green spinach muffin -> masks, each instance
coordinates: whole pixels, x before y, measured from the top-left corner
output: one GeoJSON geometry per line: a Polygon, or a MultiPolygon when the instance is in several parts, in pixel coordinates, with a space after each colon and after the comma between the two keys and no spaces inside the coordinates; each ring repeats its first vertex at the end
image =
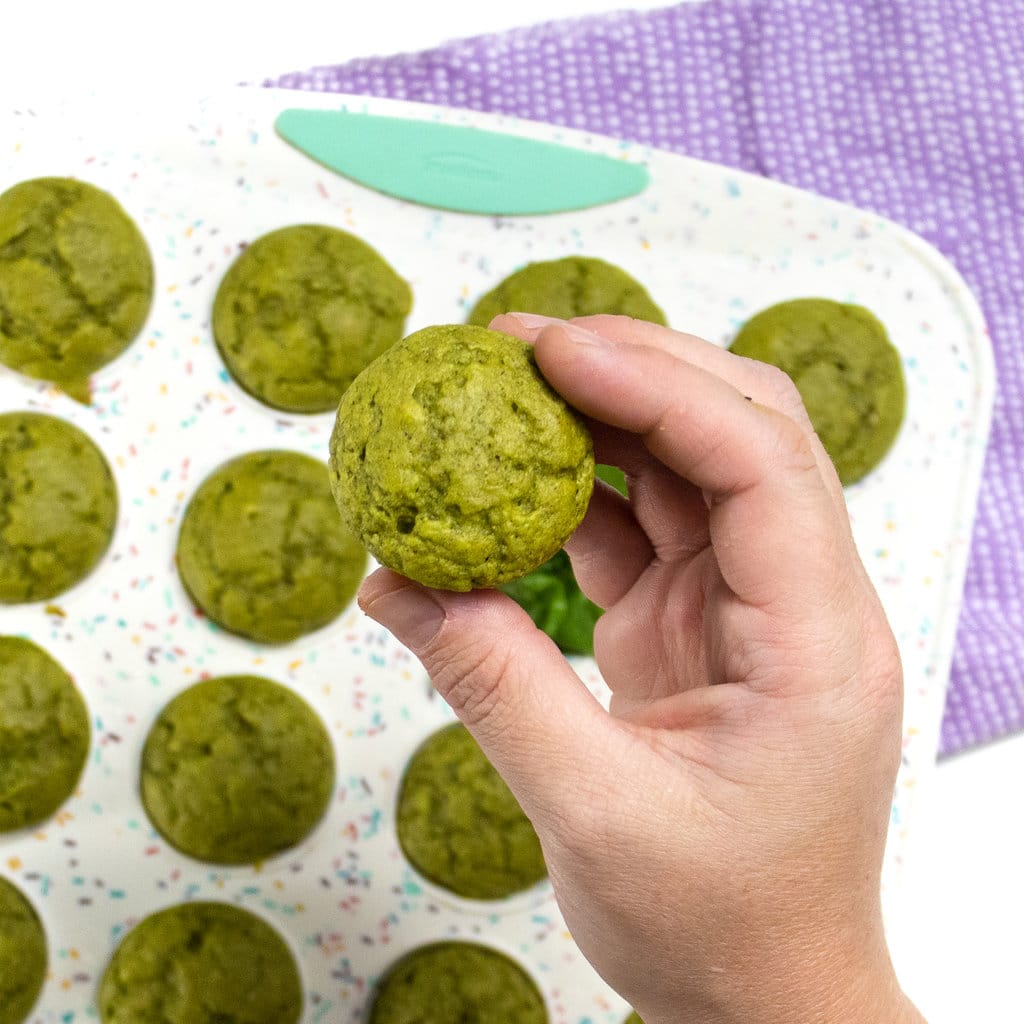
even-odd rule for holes
{"type": "Polygon", "coordinates": [[[469,314],[468,323],[486,327],[495,316],[512,311],[518,311],[568,319],[575,317],[600,314],[618,314],[663,325],[667,322],[664,313],[641,284],[621,268],[600,259],[580,256],[569,256],[554,260],[530,263],[508,276],[492,290],[480,298],[469,314]]]}
{"type": "Polygon", "coordinates": [[[904,417],[906,401],[904,374],[899,353],[891,343],[882,323],[864,307],[825,299],[807,298],[780,303],[761,311],[744,324],[730,347],[731,352],[775,365],[789,375],[799,391],[812,423],[845,486],[862,478],[881,461],[894,442],[904,417]]]}
{"type": "Polygon", "coordinates": [[[185,511],[178,541],[177,564],[182,583],[197,605],[215,622],[233,633],[267,644],[284,644],[331,622],[349,605],[366,571],[368,557],[361,543],[339,520],[325,464],[305,455],[287,451],[260,451],[240,456],[221,466],[202,482],[185,511]]]}
{"type": "Polygon", "coordinates": [[[644,1024],[642,1019],[636,1012],[632,1012],[625,1020],[624,1024],[644,1024]]]}
{"type": "Polygon", "coordinates": [[[0,345],[0,362],[28,376],[56,383],[74,397],[88,402],[88,376],[120,354],[141,330],[150,309],[153,292],[153,266],[146,242],[131,218],[111,195],[94,186],[68,178],[50,177],[21,182],[0,195],[0,345]]]}
{"type": "Polygon", "coordinates": [[[102,453],[85,433],[64,420],[40,413],[14,412],[0,415],[0,605],[49,600],[79,582],[93,570],[109,546],[117,518],[117,492],[112,472],[102,453]]]}
{"type": "Polygon", "coordinates": [[[100,1020],[105,1024],[297,1024],[303,1008],[302,986],[294,956],[278,932],[260,918],[238,907],[214,902],[196,902],[174,906],[148,916],[128,932],[116,950],[102,978],[98,997],[100,1020]]]}
{"type": "Polygon", "coordinates": [[[154,826],[176,849],[199,860],[221,864],[257,863],[299,843],[323,817],[334,788],[334,757],[330,738],[320,718],[301,697],[280,684],[255,676],[223,676],[198,683],[177,696],[163,709],[150,731],[143,749],[140,782],[142,801],[154,826]]]}
{"type": "Polygon", "coordinates": [[[82,773],[90,746],[90,721],[86,706],[71,678],[51,656],[30,641],[15,636],[0,636],[0,833],[38,824],[55,812],[72,794],[82,773]]]}
{"type": "Polygon", "coordinates": [[[216,294],[213,310],[213,337],[229,371],[242,388],[267,405],[290,412],[311,413],[335,409],[342,394],[363,367],[401,338],[412,300],[410,287],[374,249],[351,234],[329,226],[299,225],[274,230],[251,243],[230,267],[216,294]]]}
{"type": "Polygon", "coordinates": [[[340,404],[330,446],[331,483],[342,518],[381,563],[424,585],[457,591],[496,586],[527,573],[553,556],[583,518],[593,486],[594,466],[591,438],[583,422],[539,375],[531,346],[503,334],[470,325],[433,326],[412,334],[376,360],[353,383],[340,404]]]}
{"type": "Polygon", "coordinates": [[[45,980],[47,967],[47,946],[45,932],[37,914],[20,890],[4,878],[0,877],[0,1024],[24,1024],[36,1002],[45,980]]]}
{"type": "Polygon", "coordinates": [[[369,1013],[368,1024],[452,1024],[457,1021],[478,1024],[548,1024],[548,1015],[540,991],[525,971],[506,956],[493,949],[474,943],[451,941],[424,946],[404,956],[389,969],[378,984],[369,1013]]]}
{"type": "Polygon", "coordinates": [[[534,885],[548,874],[535,830],[506,785],[464,725],[456,723],[436,732],[415,752],[406,769],[399,792],[396,814],[398,840],[409,862],[427,879],[461,896],[481,900],[501,899],[534,885]]]}

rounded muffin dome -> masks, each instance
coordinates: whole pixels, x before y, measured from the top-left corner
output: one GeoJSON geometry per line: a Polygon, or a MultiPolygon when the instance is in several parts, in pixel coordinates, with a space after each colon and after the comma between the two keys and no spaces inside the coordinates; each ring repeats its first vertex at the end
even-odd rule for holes
{"type": "Polygon", "coordinates": [[[572,533],[584,516],[593,486],[594,462],[590,434],[581,420],[539,375],[530,345],[498,332],[470,325],[444,325],[415,332],[376,360],[355,379],[341,401],[331,442],[330,473],[335,499],[347,524],[381,563],[424,585],[458,591],[495,586],[528,573],[551,557],[572,533]]]}

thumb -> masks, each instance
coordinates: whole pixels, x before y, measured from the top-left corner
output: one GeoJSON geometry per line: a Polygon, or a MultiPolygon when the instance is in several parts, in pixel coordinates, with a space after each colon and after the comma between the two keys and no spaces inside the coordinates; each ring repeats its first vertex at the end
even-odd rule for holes
{"type": "Polygon", "coordinates": [[[428,589],[387,569],[380,569],[363,582],[358,602],[365,613],[386,627],[419,658],[437,690],[467,727],[531,819],[557,817],[572,786],[569,782],[592,757],[607,723],[606,713],[549,639],[514,601],[497,591],[484,590],[461,593],[428,589]]]}

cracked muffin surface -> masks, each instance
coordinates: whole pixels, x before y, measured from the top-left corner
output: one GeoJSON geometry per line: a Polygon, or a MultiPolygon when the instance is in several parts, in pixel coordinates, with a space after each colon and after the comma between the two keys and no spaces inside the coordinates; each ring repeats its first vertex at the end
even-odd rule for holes
{"type": "Polygon", "coordinates": [[[435,733],[414,753],[403,776],[396,811],[397,836],[406,857],[423,876],[463,897],[485,900],[500,899],[530,887],[546,877],[547,871],[538,837],[516,799],[465,727],[457,722],[435,733]]]}
{"type": "Polygon", "coordinates": [[[153,723],[143,749],[140,783],[143,804],[156,829],[178,850],[196,859],[219,864],[255,863],[296,845],[313,829],[325,813],[334,785],[334,756],[330,738],[319,716],[300,696],[276,682],[257,676],[222,676],[193,685],[171,701],[153,723]]]}
{"type": "Polygon", "coordinates": [[[90,719],[84,700],[66,671],[47,652],[28,640],[13,636],[0,636],[0,833],[38,824],[54,813],[74,791],[84,768],[90,745],[90,719]]]}
{"type": "Polygon", "coordinates": [[[602,314],[623,315],[663,325],[667,322],[664,313],[641,284],[621,268],[597,258],[580,256],[567,256],[560,259],[530,263],[511,274],[478,300],[467,319],[469,323],[486,327],[494,317],[504,313],[518,311],[568,319],[575,317],[602,314]]]}
{"type": "Polygon", "coordinates": [[[116,523],[118,507],[116,484],[107,461],[93,441],[80,429],[57,417],[31,412],[0,413],[0,605],[47,600],[69,589],[92,572],[110,544],[116,523]]]}
{"type": "Polygon", "coordinates": [[[512,337],[472,325],[440,325],[415,332],[377,359],[357,378],[340,403],[330,446],[331,485],[343,518],[379,562],[424,585],[458,591],[497,585],[524,575],[552,557],[582,520],[593,488],[594,462],[591,439],[584,422],[541,377],[535,364],[532,347],[512,337]]]}
{"type": "Polygon", "coordinates": [[[202,482],[186,508],[178,538],[177,561],[180,578],[194,601],[214,621],[229,631],[263,643],[286,643],[331,622],[349,605],[365,572],[368,557],[361,543],[339,520],[325,464],[307,455],[288,451],[267,450],[245,454],[222,465],[202,482]]]}
{"type": "Polygon", "coordinates": [[[145,917],[128,932],[116,950],[101,980],[98,996],[100,1020],[105,1024],[297,1024],[303,1008],[302,984],[292,952],[278,932],[261,918],[236,906],[213,902],[194,902],[173,906],[145,917]]]}
{"type": "Polygon", "coordinates": [[[214,340],[230,373],[244,390],[271,407],[293,412],[309,413],[333,410],[347,387],[364,366],[400,339],[413,300],[409,286],[373,247],[341,229],[318,225],[295,225],[274,230],[250,243],[229,268],[217,292],[213,309],[214,340]]]}
{"type": "Polygon", "coordinates": [[[904,417],[906,402],[905,381],[900,354],[892,344],[882,323],[864,307],[816,297],[786,301],[762,310],[744,324],[729,348],[733,353],[771,364],[785,371],[797,387],[812,423],[844,486],[855,482],[874,469],[893,445],[904,417]]]}
{"type": "Polygon", "coordinates": [[[35,910],[21,891],[12,883],[0,876],[0,1024],[23,1024],[27,1019],[41,992],[46,976],[48,957],[45,931],[35,910]]]}
{"type": "Polygon", "coordinates": [[[88,401],[88,376],[119,355],[139,333],[149,312],[153,294],[153,265],[147,244],[136,225],[113,196],[96,187],[74,179],[53,177],[21,182],[0,195],[0,362],[28,376],[55,382],[75,398],[88,401]]]}

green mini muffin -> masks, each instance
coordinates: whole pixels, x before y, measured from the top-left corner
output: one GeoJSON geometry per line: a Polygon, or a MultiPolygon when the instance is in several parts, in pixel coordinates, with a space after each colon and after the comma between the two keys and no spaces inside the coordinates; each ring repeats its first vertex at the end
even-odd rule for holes
{"type": "Polygon", "coordinates": [[[476,1024],[547,1024],[548,1016],[540,990],[520,966],[496,950],[474,943],[451,941],[420,947],[397,961],[379,981],[369,1014],[368,1024],[451,1024],[456,1021],[476,1024]]]}
{"type": "Polygon", "coordinates": [[[195,602],[215,622],[234,633],[265,643],[282,644],[330,623],[349,605],[366,571],[368,558],[362,545],[339,520],[325,464],[305,455],[287,451],[261,451],[240,456],[221,466],[202,482],[185,511],[178,541],[177,566],[183,584],[195,602]]]}
{"type": "Polygon", "coordinates": [[[626,1019],[623,1024],[644,1024],[643,1019],[635,1012],[632,1012],[626,1019]]]}
{"type": "Polygon", "coordinates": [[[47,944],[44,929],[33,907],[18,888],[0,876],[0,1024],[24,1024],[36,1002],[45,980],[47,967],[47,944]]]}
{"type": "Polygon", "coordinates": [[[663,325],[667,322],[664,313],[640,283],[619,267],[599,259],[580,256],[569,256],[555,260],[530,263],[510,275],[478,300],[467,319],[469,323],[486,327],[495,316],[512,311],[518,311],[568,319],[575,317],[600,314],[618,314],[663,325]]]}
{"type": "Polygon", "coordinates": [[[17,184],[0,195],[0,362],[31,377],[52,381],[77,398],[88,402],[88,376],[120,354],[141,330],[150,309],[153,292],[153,268],[147,244],[135,224],[112,196],[96,187],[69,178],[39,178],[17,184]]]}
{"type": "Polygon", "coordinates": [[[463,897],[486,900],[501,899],[535,884],[548,875],[540,844],[531,824],[509,789],[466,728],[457,722],[435,733],[416,751],[405,771],[398,798],[396,814],[398,840],[409,861],[425,877],[463,897]]]}
{"type": "Polygon", "coordinates": [[[904,376],[900,357],[879,320],[864,307],[816,298],[806,298],[779,303],[760,312],[745,323],[730,347],[731,352],[775,365],[791,377],[799,391],[812,423],[845,486],[861,479],[877,465],[892,446],[904,418],[906,401],[904,376]]]}
{"type": "Polygon", "coordinates": [[[86,706],[71,678],[51,656],[30,641],[14,636],[0,636],[0,833],[37,824],[50,816],[73,793],[84,767],[90,744],[90,722],[86,706]]]}
{"type": "Polygon", "coordinates": [[[143,804],[156,829],[178,850],[202,861],[224,864],[255,863],[300,843],[320,820],[329,804],[334,782],[334,755],[328,732],[314,710],[294,692],[268,679],[252,676],[223,676],[191,686],[165,706],[150,730],[143,750],[140,783],[143,804]]]}
{"type": "Polygon", "coordinates": [[[270,407],[308,414],[335,409],[342,394],[365,365],[401,338],[412,300],[410,287],[376,251],[357,237],[335,228],[316,225],[299,225],[278,229],[253,241],[230,267],[217,292],[213,309],[213,330],[216,343],[230,373],[245,390],[270,407]]]}
{"type": "Polygon", "coordinates": [[[468,325],[433,326],[412,334],[380,357],[360,375],[341,401],[331,441],[330,471],[334,495],[344,520],[381,563],[424,585],[458,591],[495,586],[523,575],[552,557],[583,518],[593,485],[594,463],[590,435],[582,421],[539,375],[531,346],[503,334],[468,325]]]}
{"type": "Polygon", "coordinates": [[[116,950],[101,980],[98,999],[102,1024],[297,1024],[303,1009],[302,983],[292,952],[277,931],[259,917],[237,907],[212,901],[177,905],[148,916],[128,932],[116,950]]]}
{"type": "Polygon", "coordinates": [[[0,415],[0,605],[47,600],[75,585],[92,571],[110,544],[117,517],[117,492],[111,470],[102,453],[84,432],[59,418],[32,412],[14,412],[0,415]]]}

